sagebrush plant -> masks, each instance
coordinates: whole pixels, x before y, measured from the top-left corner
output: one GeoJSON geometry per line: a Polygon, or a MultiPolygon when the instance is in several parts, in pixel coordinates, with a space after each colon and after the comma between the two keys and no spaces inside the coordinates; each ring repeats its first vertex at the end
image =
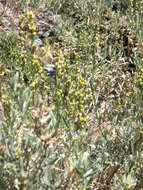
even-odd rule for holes
{"type": "MultiPolygon", "coordinates": [[[[46,40],[45,47],[38,49],[36,40],[38,37],[36,26],[36,16],[39,10],[30,10],[19,14],[19,21],[17,27],[18,34],[2,34],[0,40],[1,45],[0,54],[0,103],[0,151],[0,189],[14,190],[16,189],[29,190],[36,189],[45,190],[49,189],[53,190],[57,189],[66,190],[103,190],[112,189],[116,190],[121,189],[130,190],[142,189],[143,171],[143,159],[142,128],[143,124],[142,111],[143,104],[142,93],[143,86],[142,43],[142,13],[143,5],[142,1],[129,0],[125,1],[116,0],[110,1],[97,1],[93,0],[79,1],[72,0],[68,1],[51,0],[44,6],[55,15],[51,23],[53,31],[53,37],[49,36],[46,40]],[[51,57],[56,69],[55,75],[51,78],[44,70],[45,64],[42,62],[44,54],[51,57]]],[[[25,1],[28,3],[26,9],[30,7],[30,1],[25,1]]]]}

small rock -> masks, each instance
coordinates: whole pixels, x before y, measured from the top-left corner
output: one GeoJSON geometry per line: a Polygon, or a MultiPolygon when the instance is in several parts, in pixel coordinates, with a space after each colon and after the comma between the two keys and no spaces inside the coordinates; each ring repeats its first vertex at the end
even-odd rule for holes
{"type": "Polygon", "coordinates": [[[36,38],[38,39],[35,39],[36,47],[38,48],[44,45],[43,44],[43,43],[41,39],[40,38],[36,38]]]}
{"type": "Polygon", "coordinates": [[[44,68],[45,71],[48,76],[55,76],[56,74],[56,68],[54,64],[48,64],[50,65],[46,65],[44,68]]]}

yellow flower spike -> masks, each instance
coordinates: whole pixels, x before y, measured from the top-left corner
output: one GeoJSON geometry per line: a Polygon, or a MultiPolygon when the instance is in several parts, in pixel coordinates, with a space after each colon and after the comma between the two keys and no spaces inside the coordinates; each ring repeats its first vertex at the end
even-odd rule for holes
{"type": "Polygon", "coordinates": [[[83,106],[85,102],[83,99],[80,103],[81,103],[81,106],[83,106]]]}
{"type": "Polygon", "coordinates": [[[87,88],[86,87],[85,92],[87,96],[87,99],[90,92],[90,90],[91,89],[87,88]]]}
{"type": "Polygon", "coordinates": [[[34,60],[38,59],[38,55],[34,54],[33,55],[32,57],[33,59],[34,60]]]}
{"type": "Polygon", "coordinates": [[[1,98],[2,102],[5,102],[7,99],[8,98],[4,95],[3,94],[1,98]]]}
{"type": "Polygon", "coordinates": [[[27,18],[30,20],[35,18],[35,13],[34,15],[33,11],[28,11],[27,14],[27,18]]]}
{"type": "Polygon", "coordinates": [[[33,81],[30,85],[31,88],[35,88],[37,84],[37,81],[33,81]]]}
{"type": "Polygon", "coordinates": [[[25,57],[26,51],[22,51],[20,57],[23,58],[25,57]]]}
{"type": "Polygon", "coordinates": [[[67,113],[68,113],[68,111],[65,107],[64,112],[67,113]]]}
{"type": "Polygon", "coordinates": [[[20,36],[18,36],[18,40],[21,42],[23,42],[25,40],[24,37],[20,36]]]}
{"type": "Polygon", "coordinates": [[[7,105],[9,107],[10,107],[12,103],[11,100],[7,100],[6,106],[7,105]]]}
{"type": "Polygon", "coordinates": [[[41,74],[43,73],[43,70],[41,66],[38,71],[40,75],[41,74]]]}
{"type": "Polygon", "coordinates": [[[56,96],[59,98],[60,98],[62,94],[61,90],[60,90],[56,92],[56,96]]]}
{"type": "Polygon", "coordinates": [[[32,44],[32,48],[35,49],[36,47],[36,43],[34,41],[32,44]]]}
{"type": "Polygon", "coordinates": [[[36,31],[36,25],[34,23],[30,23],[29,25],[28,23],[28,28],[31,33],[32,31],[32,33],[36,31]]]}
{"type": "Polygon", "coordinates": [[[2,102],[8,107],[10,107],[12,103],[10,99],[9,101],[5,95],[4,94],[1,98],[2,102]]]}
{"type": "Polygon", "coordinates": [[[19,15],[18,18],[21,23],[24,19],[24,15],[19,15]]]}
{"type": "Polygon", "coordinates": [[[62,75],[62,71],[63,70],[59,69],[58,74],[59,77],[63,76],[62,75]]]}
{"type": "Polygon", "coordinates": [[[80,97],[82,96],[82,93],[80,91],[76,91],[78,92],[75,92],[75,96],[80,97]]]}
{"type": "Polygon", "coordinates": [[[35,36],[36,34],[35,30],[33,33],[32,31],[32,35],[35,36]]]}
{"type": "Polygon", "coordinates": [[[37,65],[38,64],[38,60],[34,60],[36,59],[32,60],[32,65],[37,65]]]}
{"type": "Polygon", "coordinates": [[[70,102],[70,100],[68,96],[66,98],[67,103],[68,102],[70,102]]]}
{"type": "MultiPolygon", "coordinates": [[[[43,72],[41,74],[41,78],[44,79],[45,79],[45,76],[43,72]]],[[[46,86],[45,87],[46,89],[46,86]]],[[[49,90],[49,87],[48,88],[49,90]]]]}

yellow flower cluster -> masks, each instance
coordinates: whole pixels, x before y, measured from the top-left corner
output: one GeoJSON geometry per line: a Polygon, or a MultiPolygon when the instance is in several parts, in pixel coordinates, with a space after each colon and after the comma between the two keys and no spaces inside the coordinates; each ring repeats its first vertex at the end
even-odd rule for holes
{"type": "Polygon", "coordinates": [[[37,54],[33,54],[32,59],[32,65],[35,66],[36,66],[37,70],[37,72],[42,76],[40,77],[44,78],[44,73],[43,68],[39,61],[39,58],[37,54]]]}
{"type": "Polygon", "coordinates": [[[35,34],[36,29],[36,25],[34,23],[30,23],[29,25],[28,23],[28,28],[31,33],[35,35],[36,33],[35,34]]]}
{"type": "Polygon", "coordinates": [[[2,95],[1,100],[2,102],[5,106],[10,107],[11,105],[11,100],[7,100],[9,99],[4,95],[2,95]]]}
{"type": "Polygon", "coordinates": [[[39,57],[36,52],[36,43],[35,39],[36,31],[36,26],[33,20],[35,17],[33,11],[28,11],[26,15],[19,15],[19,38],[18,36],[19,42],[18,46],[21,51],[20,53],[20,57],[23,69],[26,74],[28,74],[29,86],[30,88],[34,90],[37,86],[40,80],[41,80],[40,78],[44,79],[44,71],[42,66],[39,60],[39,57]],[[30,46],[27,45],[30,44],[30,46]]]}
{"type": "Polygon", "coordinates": [[[32,63],[33,65],[37,65],[39,62],[39,61],[38,58],[39,60],[38,55],[34,54],[33,54],[32,59],[32,63]]]}
{"type": "Polygon", "coordinates": [[[36,87],[38,83],[37,81],[32,81],[34,82],[31,82],[29,86],[30,86],[30,88],[34,90],[36,87]]]}
{"type": "Polygon", "coordinates": [[[27,14],[27,18],[30,20],[35,18],[35,16],[33,12],[34,11],[28,11],[27,14]]]}
{"type": "Polygon", "coordinates": [[[36,34],[36,26],[34,22],[33,24],[33,19],[35,18],[35,14],[31,11],[29,11],[27,12],[28,26],[28,30],[31,36],[32,39],[36,34]]]}
{"type": "Polygon", "coordinates": [[[24,19],[25,18],[24,15],[19,15],[18,18],[19,18],[19,22],[22,22],[24,19]]]}
{"type": "Polygon", "coordinates": [[[26,52],[27,54],[26,50],[21,50],[20,58],[23,59],[26,57],[26,52]]]}
{"type": "Polygon", "coordinates": [[[25,47],[25,39],[26,33],[24,25],[24,21],[25,17],[22,13],[22,15],[19,15],[19,28],[18,43],[18,48],[22,51],[20,53],[20,57],[19,57],[21,60],[21,64],[26,62],[26,52],[27,54],[25,47]]]}
{"type": "Polygon", "coordinates": [[[67,52],[61,52],[63,51],[57,49],[56,52],[56,59],[55,63],[57,71],[57,74],[55,99],[58,106],[61,106],[62,112],[63,113],[64,112],[67,117],[69,122],[74,123],[76,128],[78,129],[79,128],[84,127],[87,120],[87,115],[86,111],[87,107],[87,103],[89,96],[89,90],[87,82],[80,72],[79,63],[78,64],[79,57],[77,56],[75,52],[75,63],[73,64],[70,63],[69,53],[67,52]]]}
{"type": "Polygon", "coordinates": [[[34,13],[32,11],[28,11],[26,16],[24,15],[19,15],[19,42],[21,46],[24,46],[25,42],[28,39],[26,38],[30,38],[29,40],[31,39],[32,48],[35,49],[36,47],[35,38],[34,40],[36,33],[36,26],[34,22],[33,21],[33,20],[35,17],[34,13]]]}

